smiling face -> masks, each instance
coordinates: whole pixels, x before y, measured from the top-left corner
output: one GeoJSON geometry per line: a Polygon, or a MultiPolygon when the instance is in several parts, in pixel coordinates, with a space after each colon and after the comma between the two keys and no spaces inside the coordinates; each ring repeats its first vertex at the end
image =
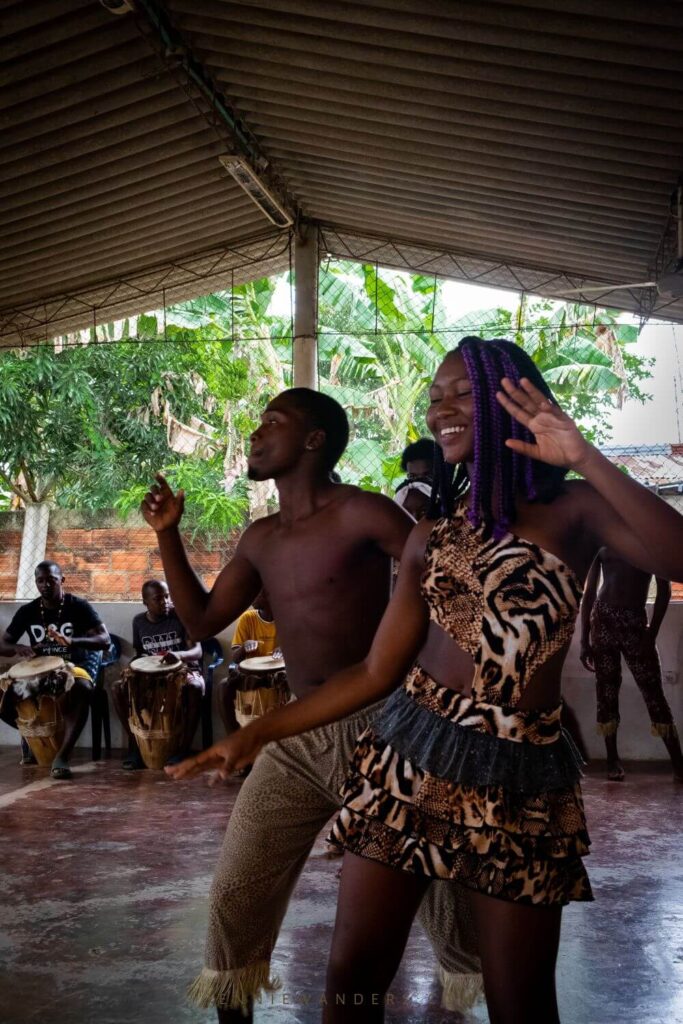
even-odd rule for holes
{"type": "Polygon", "coordinates": [[[297,466],[305,452],[320,447],[317,443],[311,449],[312,439],[319,431],[311,432],[303,413],[282,395],[272,400],[263,412],[260,425],[250,436],[250,450],[248,458],[248,475],[251,480],[259,481],[278,478],[297,466]]]}
{"type": "Polygon", "coordinates": [[[450,353],[439,366],[429,391],[430,402],[427,414],[427,423],[437,442],[442,448],[445,461],[450,464],[472,461],[474,449],[474,402],[470,381],[466,371],[464,359],[459,353],[450,353]]]}

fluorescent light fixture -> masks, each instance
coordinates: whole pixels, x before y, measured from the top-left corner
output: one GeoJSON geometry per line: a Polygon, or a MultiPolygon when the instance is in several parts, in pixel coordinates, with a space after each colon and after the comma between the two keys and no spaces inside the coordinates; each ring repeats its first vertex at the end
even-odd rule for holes
{"type": "Polygon", "coordinates": [[[273,224],[280,228],[290,227],[293,223],[293,217],[265,185],[245,158],[230,154],[218,156],[219,161],[262,212],[273,224]]]}

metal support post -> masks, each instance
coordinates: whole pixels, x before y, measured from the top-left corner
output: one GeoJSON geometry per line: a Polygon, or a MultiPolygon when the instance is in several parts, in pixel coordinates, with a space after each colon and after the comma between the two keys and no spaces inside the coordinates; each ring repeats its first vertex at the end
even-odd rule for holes
{"type": "Polygon", "coordinates": [[[293,382],[295,387],[318,388],[317,345],[317,299],[318,277],[318,230],[317,225],[303,223],[295,235],[294,252],[295,293],[293,356],[293,382]]]}

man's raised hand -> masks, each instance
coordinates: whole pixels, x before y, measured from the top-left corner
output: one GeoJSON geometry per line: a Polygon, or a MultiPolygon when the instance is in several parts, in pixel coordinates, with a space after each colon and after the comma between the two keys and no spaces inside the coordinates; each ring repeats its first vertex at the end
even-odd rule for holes
{"type": "Polygon", "coordinates": [[[184,505],[184,491],[180,490],[174,494],[165,478],[160,474],[156,474],[156,482],[145,496],[141,504],[141,513],[150,526],[158,533],[170,528],[178,526],[183,513],[184,505]]]}

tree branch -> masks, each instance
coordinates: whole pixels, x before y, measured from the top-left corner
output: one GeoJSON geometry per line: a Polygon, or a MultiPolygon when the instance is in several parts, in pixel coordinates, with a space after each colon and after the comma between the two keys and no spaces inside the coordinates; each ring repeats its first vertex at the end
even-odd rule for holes
{"type": "Polygon", "coordinates": [[[0,480],[2,480],[11,491],[25,503],[31,503],[31,498],[28,492],[23,489],[17,484],[12,481],[12,480],[4,471],[0,470],[0,480]]]}
{"type": "Polygon", "coordinates": [[[24,460],[22,459],[19,464],[25,481],[27,490],[33,503],[39,503],[39,499],[37,495],[35,482],[24,460]]]}

